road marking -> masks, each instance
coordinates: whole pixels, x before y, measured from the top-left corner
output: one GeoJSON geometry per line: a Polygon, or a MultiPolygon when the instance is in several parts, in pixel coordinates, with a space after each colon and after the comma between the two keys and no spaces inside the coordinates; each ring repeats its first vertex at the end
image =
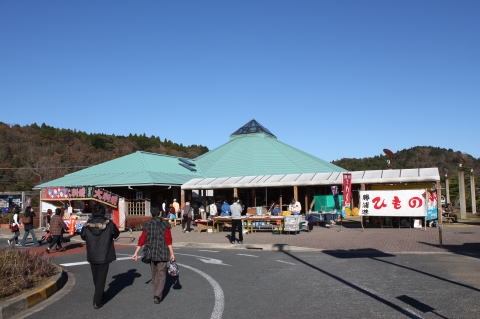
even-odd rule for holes
{"type": "Polygon", "coordinates": [[[198,250],[204,252],[210,252],[217,253],[220,251],[212,250],[198,250]]]}
{"type": "Polygon", "coordinates": [[[223,261],[222,260],[208,257],[201,256],[190,254],[176,253],[176,255],[178,255],[189,256],[198,258],[199,260],[205,263],[221,265],[231,266],[231,265],[223,263],[223,261]]]}
{"type": "Polygon", "coordinates": [[[274,260],[278,262],[287,264],[291,265],[295,265],[297,264],[293,263],[281,260],[274,260]]]}
{"type": "Polygon", "coordinates": [[[212,287],[214,291],[215,301],[213,310],[210,319],[222,319],[223,313],[225,303],[224,298],[224,294],[222,289],[218,282],[209,275],[202,271],[194,267],[179,263],[179,265],[193,271],[197,273],[206,279],[212,287]]]}
{"type": "Polygon", "coordinates": [[[254,257],[258,258],[259,256],[247,254],[243,254],[239,253],[237,254],[235,254],[241,256],[254,257]]]}
{"type": "MultiPolygon", "coordinates": [[[[86,265],[90,263],[88,261],[84,261],[82,262],[78,262],[68,263],[60,264],[60,266],[65,267],[71,267],[73,266],[86,265]]],[[[123,257],[115,259],[118,261],[131,259],[131,257],[123,257]]]]}

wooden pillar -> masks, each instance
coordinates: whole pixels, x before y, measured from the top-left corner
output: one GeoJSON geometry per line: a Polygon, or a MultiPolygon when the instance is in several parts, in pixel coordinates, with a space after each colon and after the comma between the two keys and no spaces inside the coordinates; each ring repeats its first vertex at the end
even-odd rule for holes
{"type": "Polygon", "coordinates": [[[233,188],[233,196],[234,198],[238,198],[238,188],[233,188]]]}
{"type": "Polygon", "coordinates": [[[442,197],[441,188],[441,184],[440,182],[436,182],[437,196],[437,213],[438,223],[441,224],[443,223],[442,216],[442,212],[441,195],[442,197]]]}
{"type": "Polygon", "coordinates": [[[471,195],[472,213],[473,214],[475,215],[477,213],[476,208],[476,199],[475,186],[475,182],[474,171],[475,170],[471,169],[470,174],[470,179],[471,195]]]}
{"type": "Polygon", "coordinates": [[[459,187],[460,207],[460,219],[465,219],[466,217],[466,205],[465,188],[464,173],[463,168],[460,167],[458,170],[458,181],[459,187]]]}
{"type": "Polygon", "coordinates": [[[282,194],[281,192],[280,195],[279,200],[280,210],[283,211],[283,206],[282,208],[283,203],[283,199],[282,194]]]}
{"type": "Polygon", "coordinates": [[[437,183],[436,181],[437,197],[437,215],[438,221],[437,226],[440,246],[444,245],[443,244],[443,229],[442,210],[441,198],[442,194],[441,189],[441,184],[439,180],[437,183]]]}
{"type": "Polygon", "coordinates": [[[257,207],[256,194],[256,190],[254,187],[252,190],[252,193],[254,201],[254,207],[257,207]]]}
{"type": "Polygon", "coordinates": [[[360,190],[363,191],[367,190],[366,189],[366,184],[361,184],[360,186],[360,190]]]}
{"type": "Polygon", "coordinates": [[[180,204],[182,208],[184,206],[186,201],[185,198],[185,190],[183,189],[181,189],[180,200],[180,204]]]}
{"type": "Polygon", "coordinates": [[[307,187],[305,190],[305,213],[309,212],[308,211],[308,198],[309,192],[307,187]]]}
{"type": "Polygon", "coordinates": [[[294,188],[294,197],[295,201],[298,201],[298,186],[295,185],[294,188]]]}

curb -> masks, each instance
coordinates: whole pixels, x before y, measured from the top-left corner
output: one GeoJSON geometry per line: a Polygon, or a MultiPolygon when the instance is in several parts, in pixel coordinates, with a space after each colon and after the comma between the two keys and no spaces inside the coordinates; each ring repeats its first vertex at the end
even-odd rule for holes
{"type": "Polygon", "coordinates": [[[5,319],[10,318],[48,298],[61,289],[66,283],[68,279],[67,273],[59,266],[57,266],[60,272],[45,282],[40,288],[36,288],[13,298],[0,303],[0,319],[5,319]]]}
{"type": "Polygon", "coordinates": [[[285,244],[236,244],[214,243],[204,243],[182,242],[173,243],[173,248],[192,248],[215,249],[225,249],[252,250],[275,251],[303,252],[320,252],[325,249],[310,248],[308,247],[292,246],[285,244]]]}

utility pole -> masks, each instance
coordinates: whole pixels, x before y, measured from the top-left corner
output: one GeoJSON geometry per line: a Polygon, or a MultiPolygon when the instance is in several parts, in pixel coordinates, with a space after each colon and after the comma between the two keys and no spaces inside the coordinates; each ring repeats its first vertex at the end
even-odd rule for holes
{"type": "Polygon", "coordinates": [[[476,202],[475,183],[474,170],[473,167],[470,171],[470,181],[471,195],[472,213],[474,215],[477,213],[476,208],[476,202]]]}

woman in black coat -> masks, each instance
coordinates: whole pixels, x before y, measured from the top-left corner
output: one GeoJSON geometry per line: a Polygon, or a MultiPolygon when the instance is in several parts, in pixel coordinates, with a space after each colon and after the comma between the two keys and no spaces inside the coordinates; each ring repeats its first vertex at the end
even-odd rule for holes
{"type": "Polygon", "coordinates": [[[113,222],[105,217],[105,207],[99,204],[94,207],[93,215],[82,228],[81,238],[86,241],[87,255],[87,261],[91,264],[91,268],[95,291],[93,301],[94,308],[97,309],[103,306],[104,291],[109,264],[116,259],[116,255],[113,243],[113,240],[119,236],[119,230],[113,222]]]}

